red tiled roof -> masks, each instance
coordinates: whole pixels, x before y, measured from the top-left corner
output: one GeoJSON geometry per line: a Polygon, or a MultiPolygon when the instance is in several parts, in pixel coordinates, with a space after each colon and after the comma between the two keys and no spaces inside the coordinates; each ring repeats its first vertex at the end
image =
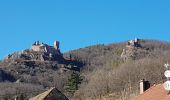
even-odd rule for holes
{"type": "Polygon", "coordinates": [[[136,100],[170,100],[170,94],[168,94],[168,93],[164,88],[162,84],[157,84],[159,85],[155,85],[150,88],[147,90],[142,94],[141,94],[134,99],[136,100]]]}

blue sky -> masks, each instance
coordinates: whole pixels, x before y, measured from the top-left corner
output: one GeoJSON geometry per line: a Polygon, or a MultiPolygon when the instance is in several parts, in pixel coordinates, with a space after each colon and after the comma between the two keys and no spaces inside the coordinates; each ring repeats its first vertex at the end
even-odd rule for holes
{"type": "Polygon", "coordinates": [[[0,0],[0,46],[0,58],[4,57],[8,54],[13,52],[22,50],[30,47],[35,40],[39,40],[52,45],[54,40],[59,40],[61,43],[61,51],[64,52],[75,49],[91,45],[98,44],[118,42],[127,40],[136,37],[148,39],[156,39],[165,41],[169,41],[170,31],[170,0],[0,0]]]}

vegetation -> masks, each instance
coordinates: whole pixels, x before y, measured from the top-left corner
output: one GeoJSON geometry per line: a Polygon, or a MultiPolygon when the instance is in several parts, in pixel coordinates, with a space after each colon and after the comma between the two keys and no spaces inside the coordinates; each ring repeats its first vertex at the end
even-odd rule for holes
{"type": "Polygon", "coordinates": [[[37,92],[26,93],[27,97],[30,97],[39,93],[46,88],[55,86],[61,91],[70,96],[74,100],[90,100],[106,98],[113,100],[132,100],[139,92],[139,83],[140,79],[145,79],[151,82],[152,86],[154,84],[161,83],[165,81],[164,75],[163,74],[165,70],[163,64],[169,61],[170,63],[170,57],[166,55],[170,55],[170,43],[153,40],[142,40],[142,45],[143,49],[138,49],[130,51],[130,55],[126,55],[133,58],[132,59],[122,60],[121,56],[121,52],[126,48],[125,43],[120,43],[105,45],[102,44],[71,51],[63,54],[63,57],[61,61],[38,61],[8,60],[10,61],[4,60],[0,62],[0,66],[3,71],[2,72],[6,75],[12,77],[12,81],[9,79],[5,79],[0,73],[0,78],[2,82],[0,84],[0,95],[6,95],[5,97],[3,96],[4,99],[9,99],[9,97],[13,97],[14,95],[10,96],[5,94],[16,94],[16,89],[20,95],[26,91],[39,91],[37,92]],[[80,70],[72,70],[76,68],[80,68],[80,70]],[[59,71],[64,68],[63,72],[59,71]]]}
{"type": "Polygon", "coordinates": [[[166,56],[170,54],[170,44],[166,42],[162,42],[153,40],[144,40],[146,41],[142,41],[142,45],[147,52],[143,52],[142,48],[135,51],[133,51],[135,55],[135,59],[128,60],[126,61],[122,61],[120,57],[120,53],[117,53],[118,48],[122,48],[126,46],[123,43],[107,45],[106,46],[102,45],[98,46],[90,47],[82,49],[69,52],[73,56],[79,57],[82,61],[86,62],[82,72],[85,78],[81,85],[80,86],[79,90],[75,93],[74,98],[74,100],[84,100],[84,98],[93,99],[107,98],[113,100],[117,99],[124,100],[133,100],[135,96],[139,94],[139,83],[140,79],[145,79],[150,81],[152,85],[157,83],[162,83],[165,81],[164,74],[163,74],[165,70],[163,66],[163,64],[170,60],[170,57],[166,56]]]}
{"type": "Polygon", "coordinates": [[[81,84],[81,83],[83,79],[81,75],[79,74],[81,73],[74,72],[70,75],[72,76],[69,76],[69,77],[66,84],[65,88],[68,93],[72,95],[73,95],[76,90],[78,90],[79,84],[81,84]]]}

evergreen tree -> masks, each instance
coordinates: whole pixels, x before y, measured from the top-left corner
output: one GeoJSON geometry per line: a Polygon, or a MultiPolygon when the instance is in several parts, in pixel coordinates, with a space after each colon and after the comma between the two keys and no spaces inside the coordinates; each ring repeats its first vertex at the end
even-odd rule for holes
{"type": "Polygon", "coordinates": [[[80,83],[81,83],[83,79],[81,75],[79,74],[81,73],[75,72],[74,71],[68,79],[66,86],[66,91],[70,93],[71,93],[71,96],[77,89],[78,91],[78,87],[80,83]]]}

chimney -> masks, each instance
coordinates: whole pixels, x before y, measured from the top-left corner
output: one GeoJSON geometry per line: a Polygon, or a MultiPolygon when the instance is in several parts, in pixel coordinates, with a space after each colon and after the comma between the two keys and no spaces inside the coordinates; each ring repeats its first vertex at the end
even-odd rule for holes
{"type": "Polygon", "coordinates": [[[146,90],[150,88],[150,84],[149,81],[145,81],[143,78],[141,81],[140,79],[140,94],[144,93],[146,90]]]}

